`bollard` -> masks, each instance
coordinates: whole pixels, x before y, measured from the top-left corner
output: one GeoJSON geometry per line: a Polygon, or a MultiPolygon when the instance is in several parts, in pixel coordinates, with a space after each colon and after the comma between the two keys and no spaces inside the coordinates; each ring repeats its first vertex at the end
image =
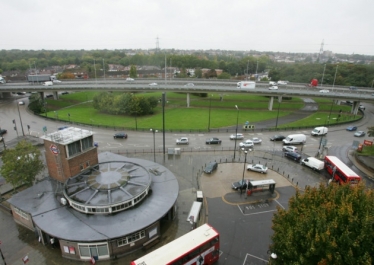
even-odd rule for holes
{"type": "Polygon", "coordinates": [[[296,186],[298,186],[298,182],[296,182],[296,186]]]}
{"type": "Polygon", "coordinates": [[[292,177],[291,181],[293,182],[294,177],[293,179],[292,177]]]}

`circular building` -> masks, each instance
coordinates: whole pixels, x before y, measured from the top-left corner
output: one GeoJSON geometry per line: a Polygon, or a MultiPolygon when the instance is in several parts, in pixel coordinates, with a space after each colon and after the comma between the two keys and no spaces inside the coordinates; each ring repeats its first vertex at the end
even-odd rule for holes
{"type": "MultiPolygon", "coordinates": [[[[51,244],[59,246],[63,257],[78,260],[90,260],[93,256],[99,260],[115,258],[126,254],[140,248],[146,247],[157,242],[161,236],[160,224],[162,220],[174,220],[179,189],[178,182],[174,174],[162,165],[146,160],[135,158],[130,158],[108,152],[101,153],[97,155],[98,162],[92,166],[87,158],[93,156],[88,154],[94,150],[97,154],[96,147],[92,146],[79,154],[75,153],[70,157],[69,153],[71,148],[62,146],[55,142],[52,149],[50,143],[45,144],[50,153],[46,155],[49,171],[57,177],[46,178],[28,189],[18,193],[9,200],[15,221],[35,231],[41,243],[46,245],[51,244]],[[69,164],[74,172],[74,166],[81,169],[83,160],[85,168],[78,174],[68,177],[65,164],[69,164]]],[[[72,142],[67,141],[67,145],[72,142]]]]}

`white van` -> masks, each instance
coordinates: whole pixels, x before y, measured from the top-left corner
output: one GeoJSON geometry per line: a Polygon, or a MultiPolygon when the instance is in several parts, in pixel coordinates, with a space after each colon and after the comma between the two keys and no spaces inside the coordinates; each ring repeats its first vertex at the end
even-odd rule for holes
{"type": "Polygon", "coordinates": [[[306,140],[306,136],[303,134],[291,134],[293,135],[289,135],[284,139],[283,140],[283,144],[287,145],[290,144],[305,144],[306,140]]]}
{"type": "Polygon", "coordinates": [[[323,169],[324,169],[324,162],[313,157],[309,157],[302,160],[301,159],[301,164],[309,167],[313,169],[314,170],[319,171],[323,169]]]}
{"type": "Polygon", "coordinates": [[[314,128],[311,132],[311,135],[314,136],[322,135],[326,135],[328,131],[328,128],[326,127],[318,127],[314,128]]]}
{"type": "Polygon", "coordinates": [[[46,81],[46,83],[45,81],[43,85],[46,86],[53,86],[53,82],[51,81],[46,81]]]}

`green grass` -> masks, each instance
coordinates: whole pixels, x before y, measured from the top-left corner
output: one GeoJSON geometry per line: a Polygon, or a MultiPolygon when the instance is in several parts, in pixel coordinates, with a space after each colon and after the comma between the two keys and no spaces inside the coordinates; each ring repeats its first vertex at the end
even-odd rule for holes
{"type": "MultiPolygon", "coordinates": [[[[279,117],[287,116],[295,110],[302,108],[304,104],[302,100],[298,98],[293,98],[289,100],[284,100],[279,104],[275,97],[272,111],[268,110],[269,97],[260,96],[231,94],[222,95],[214,93],[204,98],[190,94],[190,108],[186,106],[186,93],[167,93],[166,96],[167,103],[165,109],[165,128],[168,130],[207,130],[209,125],[210,129],[217,128],[222,128],[235,126],[237,118],[240,126],[248,121],[250,125],[261,121],[275,119],[277,116],[279,106],[279,117]],[[235,105],[239,107],[239,111],[236,110],[235,105]]],[[[66,121],[69,121],[69,115],[71,121],[79,123],[90,124],[96,126],[118,127],[128,129],[147,129],[152,128],[162,130],[162,108],[160,103],[155,109],[155,113],[152,115],[139,117],[123,115],[112,115],[99,112],[92,107],[92,99],[99,92],[95,91],[84,91],[61,96],[59,100],[48,99],[47,104],[48,112],[46,116],[66,121]]],[[[328,118],[331,108],[331,100],[318,100],[321,111],[316,112],[306,118],[286,125],[278,126],[279,128],[290,127],[298,127],[322,125],[327,124],[335,124],[339,109],[343,111],[339,122],[357,119],[358,115],[354,116],[349,114],[350,106],[332,106],[331,119],[329,122],[328,118]]],[[[145,97],[154,97],[162,99],[162,92],[150,92],[140,94],[145,97]]]]}
{"type": "Polygon", "coordinates": [[[362,152],[358,152],[357,154],[359,155],[366,156],[374,156],[374,146],[364,146],[362,152]]]}

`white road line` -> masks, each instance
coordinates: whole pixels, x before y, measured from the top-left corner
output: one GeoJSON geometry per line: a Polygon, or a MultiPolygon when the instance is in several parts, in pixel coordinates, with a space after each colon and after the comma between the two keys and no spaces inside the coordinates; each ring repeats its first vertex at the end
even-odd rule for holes
{"type": "Polygon", "coordinates": [[[273,200],[279,204],[277,205],[279,205],[284,209],[286,208],[284,207],[276,200],[273,200]]]}
{"type": "Polygon", "coordinates": [[[245,261],[244,259],[243,265],[247,263],[246,262],[247,256],[250,256],[265,262],[268,263],[268,261],[261,258],[247,253],[246,256],[245,261]]]}

